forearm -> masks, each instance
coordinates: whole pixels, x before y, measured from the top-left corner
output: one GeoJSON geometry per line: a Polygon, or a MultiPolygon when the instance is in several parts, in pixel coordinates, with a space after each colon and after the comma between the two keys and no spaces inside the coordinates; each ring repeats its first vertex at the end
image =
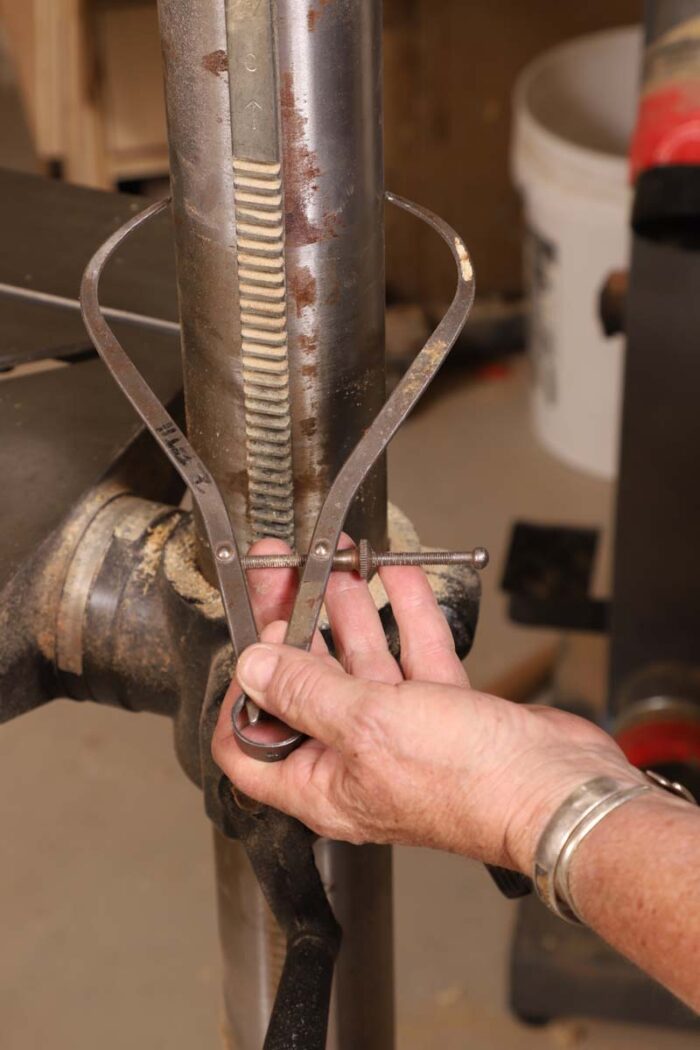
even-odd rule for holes
{"type": "Polygon", "coordinates": [[[603,820],[581,843],[571,862],[570,885],[573,899],[582,918],[608,942],[695,1009],[700,1011],[700,810],[655,792],[620,807],[603,820]]]}

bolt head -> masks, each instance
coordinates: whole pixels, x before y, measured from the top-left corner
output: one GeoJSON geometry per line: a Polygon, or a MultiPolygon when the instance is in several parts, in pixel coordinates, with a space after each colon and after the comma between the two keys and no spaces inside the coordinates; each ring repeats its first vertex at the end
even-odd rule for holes
{"type": "Polygon", "coordinates": [[[486,568],[489,563],[490,558],[488,550],[483,547],[475,547],[473,554],[473,563],[475,568],[479,570],[486,568]]]}

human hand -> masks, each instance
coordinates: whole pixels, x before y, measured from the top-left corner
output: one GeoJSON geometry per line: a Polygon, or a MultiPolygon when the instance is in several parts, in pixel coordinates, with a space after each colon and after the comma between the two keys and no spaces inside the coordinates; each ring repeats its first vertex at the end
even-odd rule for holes
{"type": "MultiPolygon", "coordinates": [[[[235,679],[225,699],[213,743],[214,758],[238,790],[300,819],[320,835],[352,842],[406,843],[440,848],[530,874],[536,843],[552,812],[575,787],[591,777],[605,773],[633,783],[641,778],[609,736],[584,719],[549,708],[519,705],[472,690],[454,648],[451,634],[422,569],[404,567],[382,569],[381,575],[400,632],[401,664],[389,653],[383,629],[367,584],[353,574],[332,574],[325,598],[338,659],[332,658],[318,632],[310,654],[281,645],[297,587],[294,571],[254,570],[249,575],[252,600],[263,643],[249,648],[240,656],[235,679]],[[264,764],[242,753],[231,730],[231,711],[242,690],[263,709],[311,738],[279,764],[264,764]]],[[[266,540],[255,545],[253,553],[283,553],[289,549],[280,541],[266,540]]],[[[246,731],[265,733],[270,726],[260,725],[246,731]]]]}

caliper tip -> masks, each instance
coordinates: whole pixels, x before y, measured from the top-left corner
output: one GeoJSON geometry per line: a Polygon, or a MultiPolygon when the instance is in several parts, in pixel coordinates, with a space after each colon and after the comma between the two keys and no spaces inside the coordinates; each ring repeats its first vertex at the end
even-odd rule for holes
{"type": "Polygon", "coordinates": [[[249,725],[255,725],[259,721],[261,712],[259,707],[250,699],[246,698],[245,706],[249,725]]]}

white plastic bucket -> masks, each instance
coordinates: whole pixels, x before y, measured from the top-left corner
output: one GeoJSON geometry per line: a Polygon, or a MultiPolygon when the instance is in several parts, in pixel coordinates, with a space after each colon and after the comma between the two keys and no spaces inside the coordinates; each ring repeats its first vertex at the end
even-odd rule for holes
{"type": "Polygon", "coordinates": [[[609,271],[627,266],[629,242],[628,224],[631,193],[628,183],[627,147],[635,119],[642,44],[641,30],[636,26],[584,36],[546,52],[522,72],[514,92],[513,177],[523,197],[527,229],[526,274],[532,309],[529,343],[533,365],[533,411],[536,430],[544,446],[571,465],[611,479],[616,473],[622,378],[623,337],[604,338],[598,317],[598,297],[609,271]]]}

